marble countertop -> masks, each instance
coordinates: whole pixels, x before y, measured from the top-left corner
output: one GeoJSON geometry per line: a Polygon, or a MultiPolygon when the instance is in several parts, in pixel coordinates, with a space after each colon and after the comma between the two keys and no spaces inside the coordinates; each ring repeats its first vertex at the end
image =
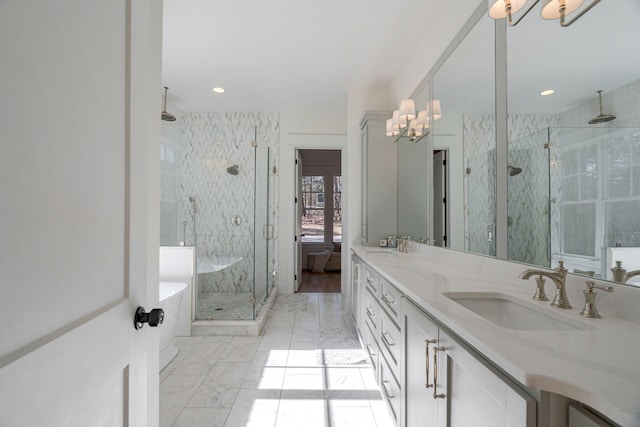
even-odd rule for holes
{"type": "MultiPolygon", "coordinates": [[[[566,396],[592,407],[619,424],[626,426],[640,426],[640,324],[617,317],[600,309],[601,319],[589,319],[579,315],[583,305],[583,299],[572,299],[573,309],[553,309],[548,302],[535,301],[531,298],[535,289],[535,280],[523,281],[514,270],[523,271],[526,267],[514,264],[502,271],[489,261],[466,254],[429,247],[419,252],[399,253],[395,250],[357,246],[352,248],[353,252],[373,267],[407,296],[491,361],[525,386],[566,396]],[[583,330],[537,331],[520,331],[497,326],[443,295],[449,292],[499,292],[515,298],[525,305],[535,304],[535,308],[547,312],[554,317],[581,326],[583,330]],[[490,262],[493,274],[483,274],[490,262]]],[[[547,293],[551,300],[555,292],[552,282],[547,281],[547,293]]]]}

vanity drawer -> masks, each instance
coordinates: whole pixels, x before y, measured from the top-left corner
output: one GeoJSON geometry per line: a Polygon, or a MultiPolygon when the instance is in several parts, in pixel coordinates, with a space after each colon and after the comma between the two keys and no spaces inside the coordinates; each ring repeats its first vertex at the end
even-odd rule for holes
{"type": "Polygon", "coordinates": [[[394,286],[385,279],[380,277],[379,281],[380,295],[380,303],[396,322],[399,322],[400,306],[402,299],[402,293],[394,286]]]}
{"type": "Polygon", "coordinates": [[[395,377],[399,379],[399,366],[401,358],[401,349],[402,337],[400,328],[396,324],[384,310],[381,310],[379,328],[380,333],[379,338],[379,346],[383,354],[392,370],[395,377]]]}
{"type": "Polygon", "coordinates": [[[386,402],[389,408],[389,412],[396,426],[400,426],[401,394],[401,389],[392,372],[384,358],[380,358],[379,362],[380,374],[380,387],[382,395],[386,402]]]}
{"type": "Polygon", "coordinates": [[[376,298],[367,290],[364,295],[363,315],[365,322],[371,329],[374,333],[374,336],[377,336],[377,332],[379,328],[379,316],[380,310],[379,305],[376,298]]]}
{"type": "Polygon", "coordinates": [[[366,288],[369,289],[372,294],[376,296],[378,295],[379,281],[379,277],[377,273],[368,266],[365,266],[365,280],[366,288]]]}
{"type": "Polygon", "coordinates": [[[371,363],[374,372],[374,376],[377,382],[378,376],[378,367],[380,358],[379,357],[379,348],[376,340],[375,339],[375,335],[367,324],[363,329],[363,346],[365,353],[368,357],[371,363]]]}

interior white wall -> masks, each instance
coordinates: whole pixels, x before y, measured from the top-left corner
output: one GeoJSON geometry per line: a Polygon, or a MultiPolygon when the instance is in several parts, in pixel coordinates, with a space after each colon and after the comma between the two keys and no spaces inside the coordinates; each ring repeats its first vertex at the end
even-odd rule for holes
{"type": "Polygon", "coordinates": [[[429,21],[429,25],[424,25],[416,40],[408,41],[414,45],[413,54],[400,63],[394,78],[390,83],[390,95],[394,105],[399,106],[400,101],[410,96],[420,84],[437,60],[477,7],[479,3],[486,4],[485,0],[459,0],[454,2],[442,1],[431,2],[432,6],[425,18],[425,22],[429,21]],[[436,16],[446,16],[448,19],[428,19],[436,16]]]}
{"type": "MultiPolygon", "coordinates": [[[[280,189],[278,197],[280,212],[278,224],[278,235],[280,239],[279,252],[278,279],[278,294],[294,294],[294,265],[295,247],[294,243],[295,227],[295,207],[294,203],[295,181],[295,152],[297,148],[308,149],[335,149],[342,150],[343,177],[345,173],[345,156],[347,145],[347,138],[346,131],[347,119],[343,111],[329,112],[292,111],[280,113],[280,150],[278,164],[278,173],[280,177],[280,189]]],[[[349,194],[343,191],[343,219],[350,215],[347,206],[349,194]]],[[[349,235],[346,220],[343,224],[343,239],[349,235]]],[[[346,280],[344,273],[342,279],[346,280]]]]}

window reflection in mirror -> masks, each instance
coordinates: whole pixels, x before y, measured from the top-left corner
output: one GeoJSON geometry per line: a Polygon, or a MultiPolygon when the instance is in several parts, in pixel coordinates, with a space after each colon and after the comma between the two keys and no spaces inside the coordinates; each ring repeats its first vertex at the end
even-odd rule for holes
{"type": "Polygon", "coordinates": [[[495,71],[494,21],[482,17],[433,77],[433,99],[440,101],[442,119],[432,121],[433,159],[437,162],[440,156],[446,157],[444,195],[440,197],[439,188],[435,188],[433,197],[434,243],[443,242],[442,246],[495,257],[495,213],[496,203],[495,180],[495,155],[496,133],[495,106],[495,71]],[[447,203],[442,225],[434,224],[447,203]],[[442,230],[442,235],[435,235],[436,230],[442,230]]]}
{"type": "MultiPolygon", "coordinates": [[[[548,267],[554,266],[562,259],[571,272],[612,280],[611,269],[618,260],[627,271],[640,269],[640,136],[640,58],[638,52],[640,4],[637,0],[618,0],[600,3],[569,28],[561,28],[556,21],[546,21],[533,14],[507,31],[508,119],[509,152],[508,157],[508,259],[548,267]],[[554,90],[549,96],[540,94],[545,91],[554,90]],[[602,109],[598,91],[602,91],[602,109]]],[[[637,276],[628,279],[629,283],[640,280],[637,276]]]]}

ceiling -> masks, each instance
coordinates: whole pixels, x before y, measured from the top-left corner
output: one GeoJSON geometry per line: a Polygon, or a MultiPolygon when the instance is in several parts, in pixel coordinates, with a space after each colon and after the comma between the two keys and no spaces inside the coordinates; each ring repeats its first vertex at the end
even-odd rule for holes
{"type": "MultiPolygon", "coordinates": [[[[300,110],[315,111],[346,111],[347,87],[388,84],[414,48],[416,40],[432,15],[442,22],[443,16],[433,11],[441,0],[325,0],[312,2],[296,0],[249,1],[245,0],[165,0],[163,35],[163,84],[169,87],[169,102],[186,112],[274,112],[300,110]],[[213,86],[223,87],[226,92],[220,95],[212,93],[213,86]]],[[[433,46],[441,52],[449,40],[436,40],[433,46]]],[[[477,4],[477,0],[460,0],[466,3],[477,4]]]]}
{"type": "MultiPolygon", "coordinates": [[[[507,91],[509,112],[525,114],[559,114],[588,102],[597,105],[597,90],[603,90],[605,110],[607,106],[606,95],[640,78],[640,57],[637,46],[640,35],[640,27],[637,23],[640,13],[640,0],[617,0],[600,3],[569,28],[562,28],[557,20],[548,21],[540,18],[538,6],[516,26],[507,28],[507,91]],[[555,94],[551,96],[540,96],[540,92],[546,89],[555,89],[555,94]]],[[[492,24],[488,18],[477,25],[434,77],[434,96],[441,99],[443,111],[455,107],[456,111],[468,114],[491,114],[495,111],[494,98],[495,69],[493,62],[493,45],[485,41],[491,40],[492,24]]],[[[597,107],[591,113],[598,114],[597,107]]]]}

